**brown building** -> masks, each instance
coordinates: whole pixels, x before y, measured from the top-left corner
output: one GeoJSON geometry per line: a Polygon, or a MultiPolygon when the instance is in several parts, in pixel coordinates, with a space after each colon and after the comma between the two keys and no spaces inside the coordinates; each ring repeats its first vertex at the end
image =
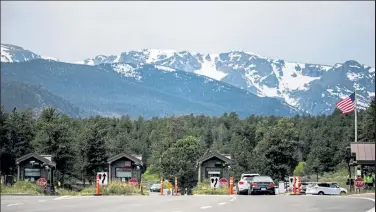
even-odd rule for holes
{"type": "MultiPolygon", "coordinates": [[[[350,145],[351,149],[351,153],[354,157],[354,160],[353,165],[356,165],[356,167],[357,172],[361,171],[360,172],[362,177],[364,176],[365,172],[369,170],[369,167],[375,167],[375,162],[376,164],[375,157],[375,142],[354,142],[350,145]]],[[[355,173],[355,175],[358,175],[358,173],[355,173]]]]}
{"type": "Polygon", "coordinates": [[[141,175],[143,168],[142,156],[136,155],[131,155],[126,153],[122,153],[117,155],[116,155],[108,159],[109,181],[110,182],[114,180],[120,181],[123,182],[127,182],[131,179],[134,178],[138,180],[139,183],[141,180],[141,175]]]}
{"type": "Polygon", "coordinates": [[[31,153],[26,155],[25,155],[17,159],[16,158],[17,170],[17,180],[20,181],[25,181],[34,182],[38,180],[40,178],[44,178],[47,180],[48,184],[53,184],[53,172],[56,167],[56,164],[51,160],[51,156],[49,155],[40,155],[35,153],[31,153]]]}
{"type": "Polygon", "coordinates": [[[202,157],[198,159],[197,163],[198,167],[198,182],[200,182],[204,179],[208,179],[208,178],[217,176],[217,177],[221,178],[225,178],[229,180],[229,171],[231,160],[231,156],[226,154],[222,154],[215,152],[209,152],[202,157]]]}

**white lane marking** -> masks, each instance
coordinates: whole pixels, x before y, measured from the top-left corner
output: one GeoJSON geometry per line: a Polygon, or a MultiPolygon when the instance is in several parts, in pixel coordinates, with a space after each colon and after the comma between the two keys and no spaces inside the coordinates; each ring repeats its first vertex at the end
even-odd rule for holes
{"type": "Polygon", "coordinates": [[[226,202],[222,202],[218,203],[218,205],[224,205],[228,203],[226,202]]]}
{"type": "Polygon", "coordinates": [[[52,200],[59,200],[69,197],[67,196],[63,196],[55,198],[52,200]]]}
{"type": "Polygon", "coordinates": [[[76,199],[87,198],[91,198],[95,196],[63,196],[59,197],[52,200],[63,200],[76,199]]]}
{"type": "Polygon", "coordinates": [[[180,211],[171,211],[174,212],[182,212],[180,211]]]}
{"type": "Polygon", "coordinates": [[[200,209],[205,209],[212,208],[212,206],[204,206],[200,207],[200,209]]]}
{"type": "Polygon", "coordinates": [[[75,199],[90,198],[95,197],[93,196],[69,196],[71,197],[66,197],[61,200],[64,200],[75,199]]]}
{"type": "Polygon", "coordinates": [[[48,200],[38,200],[38,202],[46,202],[48,200]]]}
{"type": "MultiPolygon", "coordinates": [[[[368,200],[375,202],[375,199],[364,197],[353,197],[356,198],[368,200]]],[[[376,208],[375,210],[375,207],[372,208],[366,211],[367,212],[375,212],[376,208]]]]}
{"type": "MultiPolygon", "coordinates": [[[[348,198],[359,199],[363,199],[375,202],[375,199],[371,198],[364,197],[348,196],[328,196],[332,198],[334,197],[335,198],[348,198]]],[[[374,207],[370,209],[365,212],[375,212],[376,208],[374,207]]],[[[317,196],[313,195],[309,197],[319,197],[320,195],[317,196]]],[[[306,196],[308,195],[303,195],[306,196]]]]}
{"type": "Polygon", "coordinates": [[[231,199],[230,200],[231,202],[236,200],[236,196],[235,196],[231,199]]]}
{"type": "Polygon", "coordinates": [[[10,207],[20,205],[24,203],[15,203],[13,204],[9,204],[6,206],[10,207]]]}

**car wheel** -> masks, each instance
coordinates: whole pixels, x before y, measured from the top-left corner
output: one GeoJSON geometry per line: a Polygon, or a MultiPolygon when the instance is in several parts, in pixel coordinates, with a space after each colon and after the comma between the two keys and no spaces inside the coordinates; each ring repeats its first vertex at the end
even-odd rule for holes
{"type": "Polygon", "coordinates": [[[341,190],[340,195],[343,195],[347,193],[343,191],[342,191],[341,190]]]}
{"type": "Polygon", "coordinates": [[[321,191],[317,194],[320,195],[324,195],[324,192],[321,191]]]}

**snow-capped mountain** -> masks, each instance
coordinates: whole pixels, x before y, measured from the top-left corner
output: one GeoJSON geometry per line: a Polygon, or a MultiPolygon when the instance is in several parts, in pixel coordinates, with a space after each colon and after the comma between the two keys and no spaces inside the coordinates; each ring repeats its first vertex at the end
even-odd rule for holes
{"type": "Polygon", "coordinates": [[[215,54],[203,54],[185,51],[160,50],[152,49],[145,49],[145,50],[125,52],[118,56],[113,55],[109,56],[100,55],[93,59],[89,59],[76,63],[90,65],[97,65],[103,63],[114,63],[118,62],[129,63],[139,66],[146,64],[154,64],[207,76],[213,79],[225,82],[249,91],[261,97],[270,97],[282,99],[288,104],[303,111],[314,115],[323,114],[329,114],[334,110],[336,102],[353,92],[355,87],[357,88],[358,107],[363,108],[367,106],[371,97],[375,95],[375,71],[374,67],[360,64],[355,61],[349,61],[332,65],[306,64],[268,58],[252,53],[240,51],[233,51],[225,53],[215,54]]]}
{"type": "Polygon", "coordinates": [[[1,44],[1,62],[23,62],[36,59],[41,59],[58,61],[58,59],[50,57],[42,56],[28,50],[26,50],[21,47],[15,45],[7,44],[1,44]]]}
{"type": "MultiPolygon", "coordinates": [[[[365,108],[368,104],[372,96],[375,96],[375,68],[351,60],[331,65],[309,64],[285,61],[286,60],[267,58],[253,53],[240,51],[234,51],[216,54],[203,54],[195,52],[151,49],[144,49],[144,50],[124,52],[119,55],[101,55],[80,61],[74,63],[79,64],[94,66],[102,64],[108,64],[127,63],[139,68],[147,64],[158,66],[165,70],[178,70],[193,73],[204,76],[227,83],[250,92],[261,97],[268,97],[280,99],[292,107],[313,115],[324,114],[329,114],[334,110],[336,102],[350,94],[357,88],[358,108],[365,108]]],[[[22,48],[11,45],[2,45],[2,62],[20,62],[35,59],[44,58],[22,48]]]]}

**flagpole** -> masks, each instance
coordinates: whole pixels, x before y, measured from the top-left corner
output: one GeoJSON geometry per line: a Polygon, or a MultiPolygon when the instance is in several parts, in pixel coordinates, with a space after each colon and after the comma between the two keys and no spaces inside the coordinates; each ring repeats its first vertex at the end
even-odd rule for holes
{"type": "Polygon", "coordinates": [[[356,89],[354,86],[354,92],[355,90],[354,94],[355,92],[355,111],[354,109],[355,115],[355,142],[357,142],[357,100],[356,93],[356,89]]]}

